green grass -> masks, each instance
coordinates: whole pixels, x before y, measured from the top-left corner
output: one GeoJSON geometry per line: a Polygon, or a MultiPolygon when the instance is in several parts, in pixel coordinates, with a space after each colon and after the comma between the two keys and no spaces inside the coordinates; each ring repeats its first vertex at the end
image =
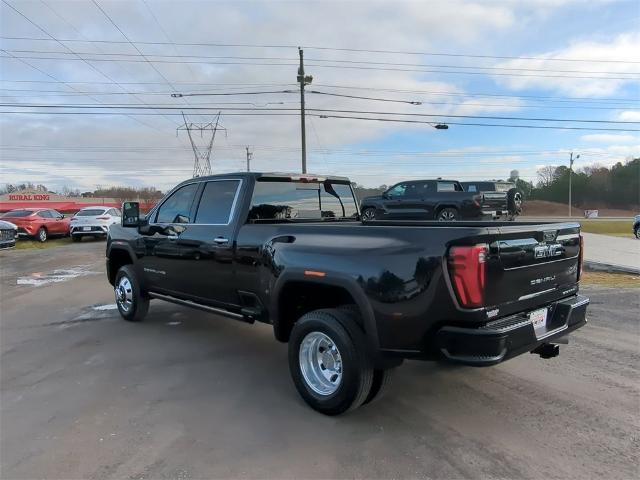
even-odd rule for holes
{"type": "Polygon", "coordinates": [[[70,237],[65,237],[63,238],[59,238],[49,239],[45,242],[40,242],[36,240],[30,239],[19,238],[16,242],[16,249],[20,250],[37,249],[44,249],[57,247],[73,243],[70,237]]]}
{"type": "Polygon", "coordinates": [[[604,286],[616,288],[640,288],[640,276],[635,275],[601,272],[591,272],[587,271],[582,274],[580,280],[581,284],[586,285],[604,286]]]}
{"type": "Polygon", "coordinates": [[[582,227],[581,229],[583,232],[633,238],[632,225],[632,220],[581,220],[580,222],[582,227]]]}

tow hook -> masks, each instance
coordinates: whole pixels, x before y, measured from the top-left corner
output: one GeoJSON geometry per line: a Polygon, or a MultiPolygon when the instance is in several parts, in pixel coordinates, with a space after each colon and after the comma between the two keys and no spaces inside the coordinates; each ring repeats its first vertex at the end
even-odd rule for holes
{"type": "Polygon", "coordinates": [[[553,358],[559,355],[559,345],[554,343],[543,343],[529,353],[537,354],[543,359],[548,359],[553,358]]]}

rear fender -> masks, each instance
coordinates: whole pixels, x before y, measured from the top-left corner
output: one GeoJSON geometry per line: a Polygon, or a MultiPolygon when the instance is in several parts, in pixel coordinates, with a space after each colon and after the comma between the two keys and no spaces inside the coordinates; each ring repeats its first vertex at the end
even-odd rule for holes
{"type": "Polygon", "coordinates": [[[282,290],[289,282],[299,282],[312,283],[341,288],[345,290],[354,300],[360,312],[367,341],[367,345],[371,353],[375,355],[379,352],[379,346],[376,323],[374,314],[370,304],[364,292],[353,278],[347,275],[336,273],[326,272],[326,276],[322,277],[305,275],[305,270],[299,269],[288,269],[279,276],[271,288],[270,310],[275,332],[279,327],[279,301],[282,290]]]}

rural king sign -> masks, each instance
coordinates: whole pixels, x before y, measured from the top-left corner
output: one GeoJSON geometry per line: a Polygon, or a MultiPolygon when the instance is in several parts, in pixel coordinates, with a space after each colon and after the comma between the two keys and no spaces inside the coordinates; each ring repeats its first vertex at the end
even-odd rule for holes
{"type": "Polygon", "coordinates": [[[50,194],[9,194],[9,201],[50,201],[50,194]]]}

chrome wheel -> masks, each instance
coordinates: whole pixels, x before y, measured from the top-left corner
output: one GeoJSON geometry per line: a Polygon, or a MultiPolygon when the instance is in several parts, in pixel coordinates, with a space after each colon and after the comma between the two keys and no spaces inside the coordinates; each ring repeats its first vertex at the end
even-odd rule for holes
{"type": "Polygon", "coordinates": [[[373,208],[367,208],[362,212],[362,216],[364,221],[371,221],[375,219],[375,209],[373,208]]]}
{"type": "Polygon", "coordinates": [[[454,210],[449,209],[444,209],[439,213],[438,220],[441,221],[453,221],[456,219],[456,215],[454,210]]]}
{"type": "Polygon", "coordinates": [[[125,313],[130,311],[133,306],[133,295],[132,286],[130,280],[126,276],[120,277],[120,279],[115,288],[115,295],[116,301],[118,305],[125,313]]]}
{"type": "Polygon", "coordinates": [[[45,242],[47,239],[47,232],[44,228],[40,228],[39,232],[38,233],[38,238],[40,242],[45,242]]]}
{"type": "Polygon", "coordinates": [[[341,355],[334,341],[328,336],[322,332],[314,331],[306,335],[302,341],[299,348],[299,364],[301,372],[306,384],[315,392],[320,395],[326,396],[335,393],[338,389],[341,383],[343,370],[341,355]]]}

